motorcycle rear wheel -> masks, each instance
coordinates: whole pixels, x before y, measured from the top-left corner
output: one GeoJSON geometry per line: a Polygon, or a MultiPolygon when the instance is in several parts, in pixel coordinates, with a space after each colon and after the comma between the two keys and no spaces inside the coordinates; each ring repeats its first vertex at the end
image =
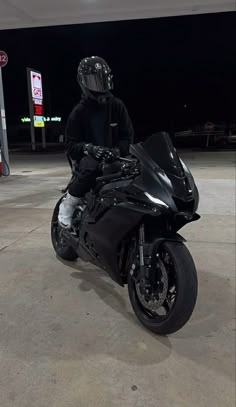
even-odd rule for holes
{"type": "Polygon", "coordinates": [[[183,243],[179,242],[164,242],[161,246],[157,255],[165,268],[165,278],[161,279],[167,283],[161,283],[164,288],[165,285],[165,299],[160,309],[157,301],[150,301],[153,305],[149,307],[149,302],[145,300],[145,296],[141,297],[139,286],[129,271],[128,278],[128,285],[129,297],[134,311],[139,321],[149,330],[160,335],[166,335],[176,332],[184,326],[190,318],[194,309],[196,303],[198,287],[198,283],[196,269],[191,254],[183,243]],[[168,263],[165,266],[165,258],[169,258],[168,263]]]}
{"type": "Polygon", "coordinates": [[[53,247],[57,255],[64,260],[71,261],[75,261],[78,257],[78,256],[74,249],[66,243],[62,236],[62,228],[59,223],[58,220],[58,214],[60,205],[64,197],[64,195],[58,202],[54,210],[51,225],[51,239],[53,247]]]}

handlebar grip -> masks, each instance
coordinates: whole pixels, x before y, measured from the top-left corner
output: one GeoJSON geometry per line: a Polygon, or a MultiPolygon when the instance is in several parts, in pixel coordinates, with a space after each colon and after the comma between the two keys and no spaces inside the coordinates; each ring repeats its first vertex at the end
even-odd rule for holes
{"type": "Polygon", "coordinates": [[[96,182],[98,182],[96,183],[110,180],[117,178],[119,178],[123,175],[122,172],[118,172],[118,173],[111,174],[103,176],[96,178],[96,182]]]}

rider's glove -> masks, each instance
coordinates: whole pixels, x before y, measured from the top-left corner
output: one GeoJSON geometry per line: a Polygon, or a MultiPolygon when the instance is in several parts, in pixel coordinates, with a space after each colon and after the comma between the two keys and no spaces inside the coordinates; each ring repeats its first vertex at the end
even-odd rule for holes
{"type": "Polygon", "coordinates": [[[109,149],[105,152],[104,156],[106,161],[108,162],[112,162],[116,160],[120,155],[120,150],[117,148],[111,148],[113,149],[109,149]]]}
{"type": "Polygon", "coordinates": [[[111,150],[114,157],[115,158],[121,157],[120,156],[120,149],[116,147],[117,148],[114,148],[111,150]]]}
{"type": "Polygon", "coordinates": [[[100,146],[95,146],[92,144],[85,144],[84,148],[84,152],[85,154],[93,156],[95,159],[100,160],[102,159],[105,154],[108,148],[100,146]]]}

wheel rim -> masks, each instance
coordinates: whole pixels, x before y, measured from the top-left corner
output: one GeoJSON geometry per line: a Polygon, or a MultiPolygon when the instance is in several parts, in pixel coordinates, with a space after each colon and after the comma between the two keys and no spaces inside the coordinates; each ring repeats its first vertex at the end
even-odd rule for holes
{"type": "Polygon", "coordinates": [[[144,316],[150,320],[151,319],[156,322],[160,322],[168,318],[173,310],[177,297],[178,290],[177,289],[177,282],[176,273],[173,260],[170,254],[166,248],[163,246],[161,252],[157,254],[157,261],[155,263],[158,268],[158,274],[162,277],[154,283],[151,293],[145,294],[142,292],[140,282],[134,282],[134,291],[136,299],[139,305],[142,309],[144,316]]]}
{"type": "Polygon", "coordinates": [[[60,225],[57,219],[53,223],[52,227],[53,239],[54,243],[57,247],[58,248],[65,248],[67,245],[63,237],[63,229],[60,225]]]}

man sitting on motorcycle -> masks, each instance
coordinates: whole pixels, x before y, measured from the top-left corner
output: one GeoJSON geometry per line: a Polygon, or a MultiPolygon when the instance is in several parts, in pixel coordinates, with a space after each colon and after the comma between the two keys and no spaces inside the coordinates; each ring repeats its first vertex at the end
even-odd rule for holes
{"type": "Polygon", "coordinates": [[[113,87],[112,75],[109,67],[105,60],[99,57],[92,56],[82,60],[79,65],[77,78],[82,91],[82,97],[80,103],[74,108],[69,117],[66,130],[66,139],[67,153],[72,160],[77,162],[78,168],[78,175],[69,187],[68,193],[60,205],[58,218],[61,225],[70,229],[74,211],[80,200],[94,185],[99,171],[99,164],[103,158],[109,154],[109,158],[128,155],[129,151],[129,147],[133,139],[133,126],[125,106],[121,100],[114,97],[110,91],[113,87]]]}

